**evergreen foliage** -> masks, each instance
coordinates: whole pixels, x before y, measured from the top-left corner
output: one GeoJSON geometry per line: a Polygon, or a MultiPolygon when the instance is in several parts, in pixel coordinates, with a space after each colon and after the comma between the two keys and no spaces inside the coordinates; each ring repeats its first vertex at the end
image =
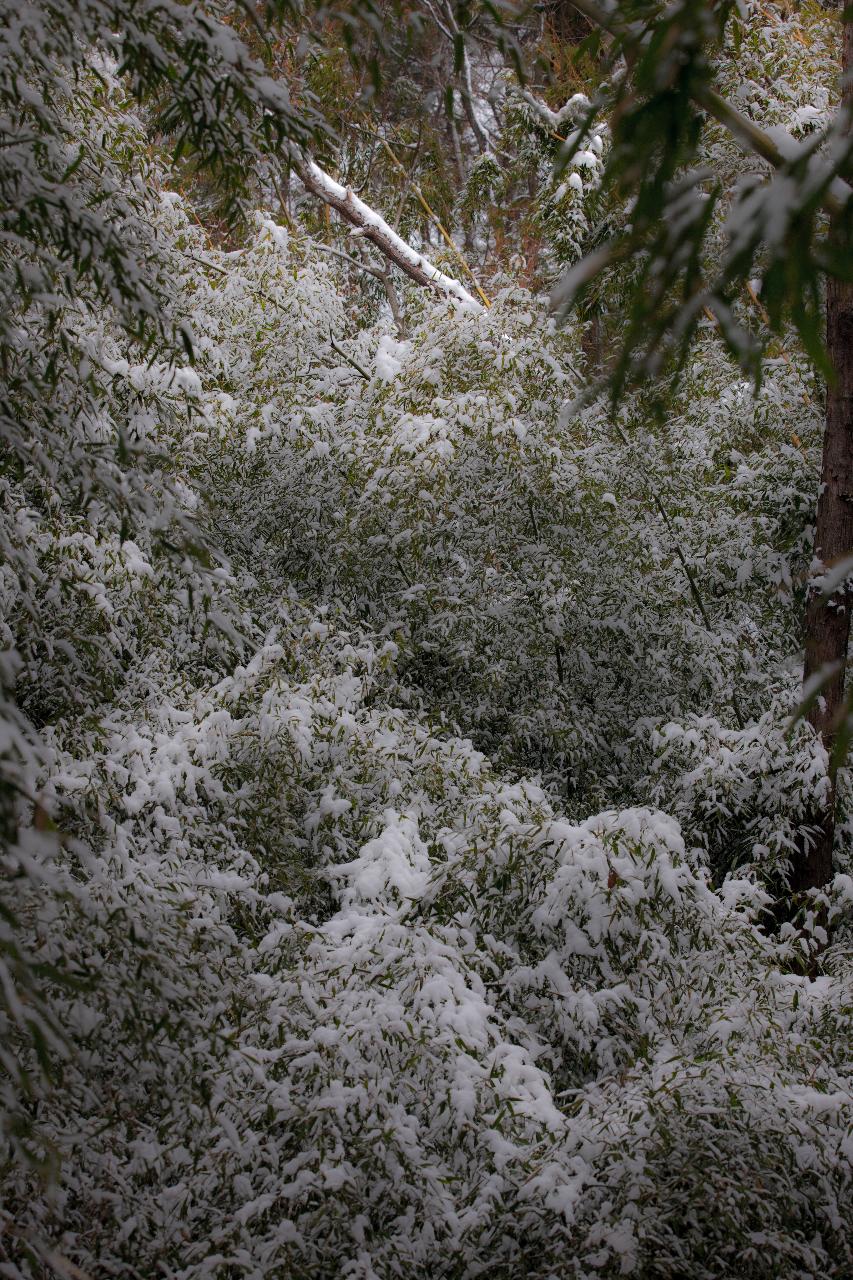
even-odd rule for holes
{"type": "MultiPolygon", "coordinates": [[[[602,318],[603,344],[629,333],[623,376],[635,354],[628,313],[650,281],[641,257],[609,267],[587,304],[558,328],[542,287],[625,226],[615,176],[641,123],[611,77],[600,107],[617,105],[616,129],[597,113],[593,134],[555,176],[558,137],[586,105],[555,113],[505,69],[509,44],[532,64],[537,20],[527,14],[513,43],[495,24],[501,11],[405,9],[399,30],[382,40],[384,10],[302,12],[152,1],[4,4],[0,30],[0,1273],[3,1277],[816,1277],[843,1280],[853,1272],[849,1223],[853,1207],[850,780],[839,774],[838,875],[805,899],[796,920],[767,926],[828,785],[826,753],[807,723],[789,724],[798,700],[820,434],[821,383],[794,336],[777,332],[792,308],[788,278],[766,318],[749,298],[731,301],[738,323],[763,345],[760,387],[723,356],[719,326],[699,311],[678,378],[626,391],[616,403],[591,370],[590,317],[602,318]],[[463,160],[471,161],[440,212],[467,235],[491,306],[471,306],[401,281],[393,286],[358,240],[333,240],[303,191],[284,190],[301,147],[336,155],[342,181],[373,173],[365,112],[388,110],[386,136],[411,160],[406,178],[389,166],[377,186],[390,222],[460,277],[460,260],[407,203],[411,184],[451,162],[450,129],[391,72],[409,52],[415,87],[448,57],[457,105],[483,112],[482,77],[494,75],[493,145],[480,158],[477,130],[454,119],[463,160]],[[374,85],[349,118],[348,96],[329,87],[374,85]]],[[[743,167],[716,134],[697,142],[692,94],[711,75],[731,91],[736,64],[768,124],[828,121],[832,20],[816,6],[671,6],[661,39],[713,8],[724,59],[679,70],[668,108],[679,118],[677,147],[646,169],[649,229],[694,146],[711,152],[722,184],[716,207],[731,195],[743,167]],[[786,30],[804,31],[808,58],[770,51],[768,7],[786,30]]],[[[819,214],[803,203],[790,216],[811,246],[819,214]]],[[[620,13],[659,18],[657,5],[620,5],[620,13]]]]}

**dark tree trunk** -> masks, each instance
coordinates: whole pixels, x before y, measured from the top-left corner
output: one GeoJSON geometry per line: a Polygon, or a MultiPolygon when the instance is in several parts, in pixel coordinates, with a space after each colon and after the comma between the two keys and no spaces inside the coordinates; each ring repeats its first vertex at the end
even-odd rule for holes
{"type": "Polygon", "coordinates": [[[596,305],[589,313],[583,328],[581,339],[582,348],[586,358],[586,369],[588,376],[592,377],[600,371],[603,357],[603,329],[600,311],[596,305]]]}
{"type": "MultiPolygon", "coordinates": [[[[853,285],[830,278],[827,283],[826,344],[835,375],[827,390],[826,420],[815,538],[815,555],[829,569],[853,552],[853,285]]],[[[843,708],[852,599],[849,591],[840,590],[826,600],[817,589],[811,591],[806,605],[804,681],[819,673],[830,673],[808,717],[831,755],[843,708]]],[[[831,793],[827,805],[815,815],[816,839],[801,849],[793,867],[791,889],[795,892],[825,884],[832,876],[832,853],[835,825],[835,762],[830,765],[831,793]]],[[[853,67],[853,22],[844,23],[842,70],[845,80],[853,67]]],[[[851,105],[851,88],[845,83],[844,100],[851,105]]]]}

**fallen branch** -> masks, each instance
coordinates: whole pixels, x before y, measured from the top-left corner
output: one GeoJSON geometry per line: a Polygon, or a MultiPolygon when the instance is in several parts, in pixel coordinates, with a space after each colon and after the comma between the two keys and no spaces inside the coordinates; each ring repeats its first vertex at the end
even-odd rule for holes
{"type": "Polygon", "coordinates": [[[420,285],[431,288],[475,309],[480,309],[481,304],[455,279],[444,274],[423,255],[414,250],[387,224],[383,218],[367,205],[349,188],[345,188],[312,161],[296,160],[294,166],[304,186],[337,212],[386,257],[420,285]]]}
{"type": "Polygon", "coordinates": [[[485,307],[490,310],[491,301],[480,286],[474,274],[463,255],[435,212],[427,201],[421,189],[406,172],[404,167],[385,138],[379,138],[380,143],[397,169],[406,177],[409,187],[427,214],[432,220],[448,246],[458,259],[463,268],[471,280],[478,296],[485,307]]]}

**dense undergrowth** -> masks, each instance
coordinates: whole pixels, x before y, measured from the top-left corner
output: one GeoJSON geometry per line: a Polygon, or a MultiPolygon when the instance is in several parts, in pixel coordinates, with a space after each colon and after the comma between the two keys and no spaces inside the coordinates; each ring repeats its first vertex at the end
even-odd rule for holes
{"type": "Polygon", "coordinates": [[[133,195],[114,215],[137,236],[170,331],[186,333],[194,362],[133,343],[100,296],[78,294],[53,313],[41,295],[6,319],[23,422],[46,418],[43,434],[3,453],[2,680],[9,702],[2,751],[6,789],[0,1016],[3,1123],[0,1273],[12,1280],[47,1276],[292,1277],[847,1277],[851,1272],[850,917],[853,895],[843,823],[837,876],[818,910],[774,934],[761,926],[826,773],[826,757],[807,726],[787,731],[800,679],[797,622],[809,558],[820,400],[805,361],[771,360],[759,395],[723,358],[710,325],[664,414],[586,397],[579,332],[553,328],[538,297],[508,286],[487,313],[411,294],[409,337],[401,340],[384,314],[357,324],[333,264],[264,213],[236,252],[211,245],[104,68],[106,84],[77,85],[73,129],[100,166],[79,180],[133,195]]]}

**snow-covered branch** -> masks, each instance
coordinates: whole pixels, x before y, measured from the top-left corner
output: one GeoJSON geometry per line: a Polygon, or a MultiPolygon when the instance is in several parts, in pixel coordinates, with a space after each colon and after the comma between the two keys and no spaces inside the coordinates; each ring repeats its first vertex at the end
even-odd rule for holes
{"type": "Polygon", "coordinates": [[[457,280],[444,274],[423,255],[415,250],[395,232],[379,214],[361,200],[352,190],[341,185],[314,162],[310,161],[296,161],[297,172],[306,189],[333,208],[391,261],[420,285],[433,288],[476,310],[482,306],[457,280]]]}

